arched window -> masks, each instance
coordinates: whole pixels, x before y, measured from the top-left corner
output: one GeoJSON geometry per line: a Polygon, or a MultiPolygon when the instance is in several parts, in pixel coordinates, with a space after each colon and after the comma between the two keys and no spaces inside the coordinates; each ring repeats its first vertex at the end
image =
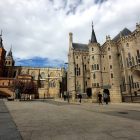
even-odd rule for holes
{"type": "Polygon", "coordinates": [[[137,50],[137,57],[139,58],[140,57],[139,52],[139,50],[137,50]]]}
{"type": "Polygon", "coordinates": [[[113,78],[113,74],[111,72],[111,78],[113,78]]]}
{"type": "Polygon", "coordinates": [[[14,79],[16,76],[16,70],[13,75],[14,79]]]}
{"type": "Polygon", "coordinates": [[[93,75],[94,80],[96,77],[95,72],[93,75]]]}
{"type": "Polygon", "coordinates": [[[132,55],[132,64],[135,65],[134,57],[132,55]]]}
{"type": "Polygon", "coordinates": [[[45,73],[43,71],[41,74],[41,79],[45,79],[45,73]]]}
{"type": "Polygon", "coordinates": [[[9,64],[10,66],[10,62],[9,60],[9,64]]]}
{"type": "Polygon", "coordinates": [[[104,54],[103,57],[104,59],[104,54]]]}
{"type": "Polygon", "coordinates": [[[57,83],[53,82],[53,88],[55,88],[56,84],[57,83]]]}
{"type": "Polygon", "coordinates": [[[94,70],[96,70],[96,64],[94,64],[94,70]]]}
{"type": "Polygon", "coordinates": [[[92,64],[92,70],[94,70],[94,66],[92,64]]]}
{"type": "Polygon", "coordinates": [[[78,63],[77,65],[77,71],[78,69],[78,63]]]}
{"type": "Polygon", "coordinates": [[[108,47],[108,51],[110,51],[110,47],[108,47]]]}
{"type": "Polygon", "coordinates": [[[44,82],[41,82],[41,88],[44,88],[44,82]]]}
{"type": "Polygon", "coordinates": [[[111,55],[109,55],[109,59],[111,59],[111,55]]]}
{"type": "Polygon", "coordinates": [[[129,47],[129,43],[127,43],[126,46],[129,47]]]}
{"type": "Polygon", "coordinates": [[[131,60],[131,54],[129,52],[128,55],[129,60],[131,60]]]}
{"type": "Polygon", "coordinates": [[[76,59],[78,59],[78,56],[76,56],[76,59]]]}
{"type": "Polygon", "coordinates": [[[139,84],[137,84],[137,88],[139,88],[139,84]]]}
{"type": "Polygon", "coordinates": [[[35,74],[34,71],[31,75],[35,80],[35,74]]]}
{"type": "Polygon", "coordinates": [[[93,61],[94,60],[94,56],[92,56],[93,61]]]}
{"type": "Polygon", "coordinates": [[[97,83],[97,87],[99,87],[99,83],[97,83]]]}
{"type": "Polygon", "coordinates": [[[99,64],[97,64],[97,70],[99,70],[99,64]]]}
{"type": "Polygon", "coordinates": [[[112,65],[110,65],[110,69],[112,69],[112,65]]]}
{"type": "Polygon", "coordinates": [[[130,60],[130,66],[132,66],[132,62],[130,60]]]}
{"type": "Polygon", "coordinates": [[[129,67],[129,65],[128,58],[126,58],[127,66],[128,69],[129,67]]]}
{"type": "Polygon", "coordinates": [[[92,48],[92,51],[94,51],[94,48],[92,48]]]}
{"type": "Polygon", "coordinates": [[[79,81],[77,81],[77,87],[79,85],[79,81]]]}

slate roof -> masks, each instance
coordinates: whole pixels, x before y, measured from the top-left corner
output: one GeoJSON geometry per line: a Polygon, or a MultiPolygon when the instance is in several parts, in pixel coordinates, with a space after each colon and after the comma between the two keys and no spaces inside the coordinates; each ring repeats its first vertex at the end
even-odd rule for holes
{"type": "Polygon", "coordinates": [[[12,52],[11,48],[7,55],[6,59],[10,59],[9,60],[13,59],[12,52]]]}
{"type": "Polygon", "coordinates": [[[91,43],[97,43],[97,41],[95,33],[93,28],[93,24],[92,27],[92,32],[91,39],[91,43]]]}
{"type": "MultiPolygon", "coordinates": [[[[121,31],[122,36],[126,36],[131,34],[132,33],[129,29],[125,28],[121,31]]],[[[116,41],[120,38],[120,33],[119,33],[111,40],[116,41]]]]}
{"type": "Polygon", "coordinates": [[[89,49],[88,50],[88,45],[86,44],[74,43],[72,43],[73,46],[75,50],[83,50],[88,51],[89,49]]]}

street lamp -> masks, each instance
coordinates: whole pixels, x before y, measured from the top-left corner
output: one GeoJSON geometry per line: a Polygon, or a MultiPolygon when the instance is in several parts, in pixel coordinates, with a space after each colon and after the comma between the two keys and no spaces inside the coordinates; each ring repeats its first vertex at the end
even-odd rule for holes
{"type": "MultiPolygon", "coordinates": [[[[69,102],[69,74],[73,73],[71,72],[69,72],[69,65],[68,66],[67,72],[68,74],[67,80],[68,84],[67,88],[68,90],[68,104],[69,102]]],[[[65,64],[69,64],[70,63],[66,62],[65,64]]]]}

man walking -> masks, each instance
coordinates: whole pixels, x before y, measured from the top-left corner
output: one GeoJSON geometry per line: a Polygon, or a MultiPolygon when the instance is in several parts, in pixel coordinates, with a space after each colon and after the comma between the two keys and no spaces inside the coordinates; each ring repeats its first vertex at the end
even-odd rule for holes
{"type": "Polygon", "coordinates": [[[81,100],[82,96],[80,92],[79,97],[79,103],[81,103],[81,100]]]}
{"type": "Polygon", "coordinates": [[[104,99],[106,103],[107,105],[108,103],[108,94],[106,93],[104,93],[104,99]]]}
{"type": "Polygon", "coordinates": [[[102,100],[102,96],[100,92],[99,92],[98,96],[99,102],[99,106],[101,102],[102,105],[101,98],[102,100]]]}

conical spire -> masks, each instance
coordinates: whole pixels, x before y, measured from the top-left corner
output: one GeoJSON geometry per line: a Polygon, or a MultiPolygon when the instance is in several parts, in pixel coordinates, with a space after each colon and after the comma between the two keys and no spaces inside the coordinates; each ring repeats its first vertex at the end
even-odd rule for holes
{"type": "Polygon", "coordinates": [[[10,50],[8,53],[6,59],[13,59],[12,52],[12,44],[10,50]]]}
{"type": "Polygon", "coordinates": [[[91,39],[91,43],[97,43],[96,37],[94,32],[93,25],[93,21],[92,24],[92,32],[91,39]]]}

